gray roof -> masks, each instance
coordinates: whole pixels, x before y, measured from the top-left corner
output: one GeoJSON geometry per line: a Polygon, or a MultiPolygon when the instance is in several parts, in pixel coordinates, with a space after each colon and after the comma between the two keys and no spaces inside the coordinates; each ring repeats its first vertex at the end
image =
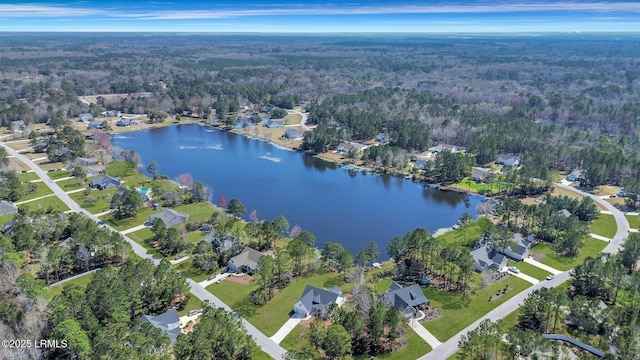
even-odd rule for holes
{"type": "Polygon", "coordinates": [[[475,180],[478,180],[483,181],[486,176],[491,173],[491,169],[487,168],[477,167],[472,167],[472,173],[471,178],[475,180]]]}
{"type": "Polygon", "coordinates": [[[570,212],[566,209],[562,209],[558,211],[559,214],[566,218],[570,217],[571,216],[571,212],[570,212]]]}
{"type": "Polygon", "coordinates": [[[304,134],[302,131],[292,129],[288,129],[286,130],[285,131],[285,137],[289,139],[296,139],[303,138],[304,134]]]}
{"type": "Polygon", "coordinates": [[[479,266],[483,268],[487,268],[493,266],[499,266],[506,263],[506,257],[502,254],[501,254],[487,246],[480,246],[470,252],[474,260],[479,266]]]}
{"type": "Polygon", "coordinates": [[[407,287],[403,287],[395,282],[390,285],[389,298],[392,306],[402,313],[410,312],[412,315],[415,311],[415,307],[425,304],[428,304],[428,300],[422,291],[421,287],[417,284],[413,284],[407,287]]]}
{"type": "Polygon", "coordinates": [[[0,204],[0,216],[2,216],[12,214],[16,214],[18,211],[17,207],[12,203],[1,199],[0,204]]]}
{"type": "Polygon", "coordinates": [[[79,120],[81,121],[88,122],[94,120],[93,115],[90,113],[81,113],[79,116],[79,120]]]}
{"type": "Polygon", "coordinates": [[[335,303],[342,294],[339,288],[335,287],[330,290],[321,289],[313,286],[307,285],[304,290],[302,295],[296,305],[305,309],[307,313],[311,313],[312,310],[321,311],[330,304],[335,303]]]}
{"type": "Polygon", "coordinates": [[[88,166],[95,165],[99,164],[99,160],[95,157],[88,158],[86,157],[79,157],[71,161],[67,167],[69,169],[76,168],[74,167],[81,166],[88,166]]]}
{"type": "Polygon", "coordinates": [[[264,254],[254,249],[249,247],[245,247],[241,253],[231,258],[229,261],[236,265],[236,267],[246,266],[251,269],[256,269],[258,261],[264,254]]]}
{"type": "Polygon", "coordinates": [[[118,177],[112,177],[108,175],[102,175],[91,180],[90,182],[90,186],[93,187],[97,187],[101,189],[106,189],[110,188],[119,187],[120,185],[120,178],[118,177]]]}
{"type": "Polygon", "coordinates": [[[213,230],[201,239],[212,244],[215,252],[221,252],[229,250],[238,245],[239,243],[235,237],[228,235],[222,239],[217,235],[215,230],[213,230]]]}
{"type": "Polygon", "coordinates": [[[503,164],[505,166],[509,167],[517,165],[521,162],[519,157],[514,155],[500,154],[496,160],[495,162],[499,164],[503,164]]]}
{"type": "Polygon", "coordinates": [[[444,151],[455,152],[463,150],[466,150],[466,148],[461,146],[454,145],[448,144],[439,144],[428,149],[429,151],[437,153],[440,152],[444,151]]]}
{"type": "Polygon", "coordinates": [[[121,118],[121,119],[117,121],[116,126],[127,126],[134,125],[135,123],[134,119],[130,118],[121,118]]]}
{"type": "Polygon", "coordinates": [[[189,214],[179,213],[174,210],[170,209],[163,209],[163,211],[159,213],[150,215],[148,219],[149,223],[153,223],[155,219],[159,219],[163,222],[166,227],[174,226],[187,221],[189,218],[189,214]]]}
{"type": "Polygon", "coordinates": [[[180,323],[180,319],[176,310],[174,309],[156,316],[146,315],[141,316],[141,321],[150,323],[153,326],[167,333],[170,338],[172,343],[176,341],[177,337],[181,334],[180,323]]]}

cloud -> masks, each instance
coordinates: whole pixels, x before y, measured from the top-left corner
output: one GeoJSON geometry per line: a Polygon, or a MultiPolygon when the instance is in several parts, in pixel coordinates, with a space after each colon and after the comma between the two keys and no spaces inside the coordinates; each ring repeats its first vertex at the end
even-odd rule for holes
{"type": "Polygon", "coordinates": [[[416,4],[412,5],[402,4],[393,5],[389,4],[382,4],[378,6],[361,4],[344,5],[328,4],[324,5],[303,3],[291,5],[268,4],[254,5],[249,8],[234,7],[230,5],[216,5],[216,9],[203,8],[199,9],[180,9],[156,10],[161,3],[146,3],[152,5],[149,10],[140,7],[136,9],[100,8],[87,5],[83,7],[73,7],[62,5],[19,4],[9,5],[0,5],[0,18],[25,17],[74,17],[91,16],[148,20],[175,20],[234,18],[264,16],[285,16],[349,15],[436,14],[462,14],[551,12],[634,13],[640,13],[640,3],[632,2],[507,2],[491,4],[481,3],[471,3],[463,5],[451,5],[447,4],[435,5],[416,4]]]}

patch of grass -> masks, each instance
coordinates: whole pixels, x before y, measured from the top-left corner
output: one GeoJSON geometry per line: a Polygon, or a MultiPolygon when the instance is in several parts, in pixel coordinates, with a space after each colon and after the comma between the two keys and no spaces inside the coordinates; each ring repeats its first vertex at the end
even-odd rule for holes
{"type": "Polygon", "coordinates": [[[64,283],[60,285],[52,286],[47,289],[47,293],[52,297],[61,293],[64,287],[65,286],[71,284],[75,284],[84,288],[86,287],[93,277],[94,273],[91,273],[84,275],[77,278],[64,283]]]}
{"type": "Polygon", "coordinates": [[[154,256],[159,259],[164,259],[170,260],[174,257],[167,258],[147,242],[146,240],[153,238],[154,234],[149,228],[145,228],[125,235],[134,241],[138,243],[146,249],[148,253],[154,256]]]}
{"type": "Polygon", "coordinates": [[[436,242],[442,246],[453,247],[465,250],[469,250],[465,245],[476,240],[481,235],[488,225],[489,221],[486,217],[482,217],[467,224],[457,229],[448,232],[435,238],[436,242]]]}
{"type": "Polygon", "coordinates": [[[544,280],[549,275],[551,275],[551,273],[525,262],[516,262],[508,259],[508,266],[514,266],[518,268],[521,272],[534,278],[538,280],[544,280]]]}
{"type": "Polygon", "coordinates": [[[68,195],[84,208],[92,214],[96,214],[104,212],[110,209],[110,201],[113,194],[118,190],[114,188],[115,189],[101,190],[93,189],[90,191],[90,195],[95,201],[90,205],[86,203],[87,196],[84,191],[74,193],[68,195]]]}
{"type": "Polygon", "coordinates": [[[72,179],[63,180],[56,183],[59,186],[66,192],[67,191],[76,190],[84,187],[85,185],[80,184],[80,180],[76,178],[72,178],[72,179]]]}
{"type": "MultiPolygon", "coordinates": [[[[576,199],[581,201],[584,197],[584,196],[580,194],[573,191],[558,187],[554,187],[554,191],[550,194],[553,196],[567,196],[571,198],[576,199]]],[[[594,202],[599,210],[607,210],[605,207],[598,202],[594,202]]]]}
{"type": "Polygon", "coordinates": [[[487,191],[497,192],[498,188],[498,184],[493,184],[493,187],[489,184],[483,183],[479,183],[469,178],[465,178],[458,183],[450,185],[452,186],[450,187],[472,192],[487,191]]]}
{"type": "Polygon", "coordinates": [[[267,336],[272,336],[288,320],[294,304],[298,301],[306,285],[310,285],[322,288],[328,289],[334,286],[340,286],[344,293],[351,288],[346,284],[342,276],[327,271],[321,270],[316,273],[294,279],[291,283],[266,304],[262,306],[255,305],[248,298],[250,292],[258,287],[253,281],[248,284],[238,284],[226,280],[219,284],[211,284],[207,289],[236,311],[267,336]]]}
{"type": "Polygon", "coordinates": [[[123,182],[122,186],[126,187],[132,190],[136,188],[149,188],[151,185],[151,178],[137,172],[136,174],[122,178],[123,182]]]}
{"type": "Polygon", "coordinates": [[[64,164],[61,162],[57,162],[53,163],[49,162],[47,163],[40,163],[38,164],[43,170],[48,171],[53,170],[50,174],[56,172],[54,171],[58,171],[64,167],[64,164]]]}
{"type": "Polygon", "coordinates": [[[614,237],[617,230],[617,225],[614,216],[609,214],[599,214],[598,218],[594,219],[592,223],[589,230],[592,233],[609,238],[610,239],[614,237]]]}
{"type": "Polygon", "coordinates": [[[629,223],[631,228],[640,229],[640,215],[625,215],[625,216],[629,223]]]}
{"type": "Polygon", "coordinates": [[[502,318],[501,325],[501,330],[506,333],[513,329],[517,326],[518,322],[518,318],[520,314],[520,310],[519,308],[517,309],[506,316],[502,318]]]}
{"type": "Polygon", "coordinates": [[[185,237],[186,237],[187,242],[190,244],[196,245],[202,238],[206,236],[207,233],[198,230],[193,232],[187,233],[185,237]]]}
{"type": "Polygon", "coordinates": [[[177,270],[181,272],[184,276],[192,279],[197,282],[201,282],[207,280],[210,274],[202,271],[194,266],[191,258],[183,261],[176,265],[177,270]]]}
{"type": "Polygon", "coordinates": [[[17,202],[25,201],[37,198],[43,196],[53,194],[53,191],[43,182],[36,182],[34,183],[23,183],[22,186],[24,193],[26,193],[29,185],[35,186],[35,191],[29,194],[22,196],[17,202]]]}
{"type": "Polygon", "coordinates": [[[580,252],[576,257],[570,258],[563,257],[557,254],[556,253],[551,245],[547,243],[538,244],[532,248],[531,253],[538,253],[546,255],[540,262],[558,270],[565,271],[573,268],[582,262],[586,257],[594,257],[606,247],[607,242],[596,239],[589,236],[587,236],[583,239],[584,245],[580,252]]]}
{"type": "Polygon", "coordinates": [[[112,214],[105,215],[102,219],[104,221],[115,229],[120,231],[128,229],[146,223],[150,215],[161,212],[161,210],[156,210],[149,208],[150,209],[145,209],[138,213],[134,219],[130,218],[124,219],[119,220],[114,218],[112,214]]]}
{"type": "Polygon", "coordinates": [[[202,309],[204,306],[203,302],[197,297],[190,292],[188,293],[189,299],[184,309],[178,312],[179,317],[180,316],[185,316],[187,315],[189,311],[193,310],[202,309]]]}
{"type": "Polygon", "coordinates": [[[254,343],[256,342],[252,342],[253,351],[252,355],[252,359],[255,360],[272,360],[272,357],[265,352],[254,343]]]}
{"type": "Polygon", "coordinates": [[[458,294],[441,291],[431,287],[423,288],[424,293],[429,300],[430,305],[439,308],[442,314],[440,318],[423,323],[423,326],[441,341],[445,341],[487,313],[530,286],[531,284],[514,276],[511,276],[501,282],[495,283],[486,288],[477,291],[476,293],[465,298],[458,294]],[[511,287],[507,293],[492,301],[488,301],[489,298],[504,289],[506,287],[511,287]]]}
{"type": "Polygon", "coordinates": [[[138,174],[136,170],[131,168],[129,164],[125,162],[116,162],[114,161],[107,165],[106,170],[105,168],[105,173],[111,176],[118,176],[122,178],[138,174]]]}
{"type": "Polygon", "coordinates": [[[70,209],[63,202],[58,197],[54,196],[50,196],[45,198],[29,202],[21,205],[27,207],[29,213],[30,212],[53,209],[51,210],[58,211],[64,212],[70,209]]]}
{"type": "Polygon", "coordinates": [[[65,170],[61,170],[59,171],[49,172],[48,174],[51,179],[54,180],[60,179],[63,178],[68,177],[70,176],[70,172],[65,170]]]}
{"type": "Polygon", "coordinates": [[[16,214],[7,214],[9,215],[0,216],[0,226],[2,225],[13,218],[16,214]]]}
{"type": "Polygon", "coordinates": [[[22,182],[26,182],[39,179],[38,175],[34,172],[27,172],[25,173],[19,173],[18,175],[18,179],[22,182]]]}
{"type": "Polygon", "coordinates": [[[190,221],[199,222],[205,221],[210,219],[212,215],[215,211],[214,207],[206,203],[191,203],[193,204],[184,205],[176,207],[174,210],[183,213],[189,214],[190,221]]]}

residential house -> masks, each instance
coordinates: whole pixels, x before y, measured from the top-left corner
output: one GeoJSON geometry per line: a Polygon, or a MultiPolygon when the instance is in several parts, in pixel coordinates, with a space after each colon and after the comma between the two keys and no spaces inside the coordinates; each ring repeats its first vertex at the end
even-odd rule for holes
{"type": "Polygon", "coordinates": [[[255,273],[257,266],[258,260],[265,255],[256,250],[249,247],[245,247],[241,252],[241,253],[231,258],[228,262],[228,272],[233,273],[241,272],[245,272],[251,274],[255,273]]]}
{"type": "Polygon", "coordinates": [[[473,260],[475,270],[479,272],[483,272],[489,269],[494,269],[498,270],[501,269],[507,265],[507,258],[502,254],[495,250],[491,247],[487,245],[483,245],[476,248],[470,252],[473,260]]]}
{"type": "Polygon", "coordinates": [[[102,129],[103,127],[103,121],[98,120],[94,120],[89,123],[88,128],[89,130],[96,129],[102,129]]]}
{"type": "Polygon", "coordinates": [[[124,118],[124,117],[122,118],[116,122],[116,126],[124,127],[128,127],[136,124],[135,120],[132,118],[124,118]]]}
{"type": "Polygon", "coordinates": [[[79,116],[79,121],[87,123],[93,122],[94,118],[91,113],[81,113],[79,116]]]}
{"type": "Polygon", "coordinates": [[[112,177],[108,175],[103,175],[96,178],[93,178],[90,182],[90,187],[95,188],[99,190],[104,190],[113,188],[120,187],[121,182],[119,177],[112,177]]]}
{"type": "Polygon", "coordinates": [[[381,144],[385,144],[389,142],[390,140],[387,134],[383,133],[378,133],[376,137],[376,141],[381,144]]]}
{"type": "Polygon", "coordinates": [[[507,167],[512,167],[517,166],[520,164],[521,160],[518,156],[505,154],[500,154],[496,160],[495,163],[497,164],[501,164],[507,167]]]}
{"type": "Polygon", "coordinates": [[[201,239],[212,244],[214,252],[219,253],[230,250],[240,245],[240,244],[236,238],[230,235],[227,235],[222,238],[217,235],[215,230],[211,231],[211,232],[201,239]]]}
{"type": "Polygon", "coordinates": [[[387,293],[383,297],[383,302],[389,306],[392,306],[407,318],[410,318],[414,316],[418,310],[422,309],[428,304],[428,300],[424,294],[421,288],[418,284],[414,284],[407,287],[403,287],[396,282],[392,282],[387,293]]]}
{"type": "Polygon", "coordinates": [[[340,307],[346,300],[339,288],[335,287],[329,290],[321,289],[313,286],[307,285],[304,290],[303,293],[298,302],[294,304],[294,317],[301,318],[305,318],[310,315],[317,316],[324,318],[329,315],[327,311],[330,304],[336,304],[340,307]]]}
{"type": "Polygon", "coordinates": [[[76,167],[82,167],[91,166],[99,164],[99,160],[97,158],[93,157],[89,158],[85,157],[78,157],[72,161],[66,166],[67,170],[71,170],[76,167]]]}
{"type": "Polygon", "coordinates": [[[143,322],[149,323],[154,327],[163,331],[168,334],[170,338],[172,343],[175,343],[177,338],[181,334],[180,323],[180,319],[176,310],[177,309],[173,309],[157,316],[148,315],[144,315],[139,319],[143,322]]]}
{"type": "Polygon", "coordinates": [[[12,203],[4,200],[0,200],[0,216],[10,215],[12,214],[16,214],[18,211],[17,207],[12,203]]]}
{"type": "Polygon", "coordinates": [[[271,128],[280,128],[284,127],[284,122],[281,120],[270,120],[266,123],[266,127],[271,128]]]}
{"type": "Polygon", "coordinates": [[[529,251],[535,239],[534,235],[529,235],[526,239],[519,233],[515,233],[504,248],[498,247],[495,249],[500,253],[508,257],[518,261],[522,261],[529,256],[529,251]]]}
{"type": "Polygon", "coordinates": [[[304,138],[304,134],[303,131],[296,130],[292,129],[286,129],[285,132],[284,136],[288,139],[293,140],[301,140],[304,138]]]}
{"type": "Polygon", "coordinates": [[[108,111],[104,111],[100,113],[101,116],[106,117],[119,117],[121,116],[121,112],[116,110],[110,110],[108,111]]]}
{"type": "Polygon", "coordinates": [[[472,170],[471,179],[477,182],[484,182],[485,178],[490,174],[493,173],[491,169],[487,168],[477,167],[472,167],[472,170]]]}
{"type": "Polygon", "coordinates": [[[415,161],[414,167],[418,169],[424,170],[429,168],[429,165],[427,161],[422,159],[419,159],[415,161]]]}
{"type": "Polygon", "coordinates": [[[459,151],[463,151],[467,148],[460,146],[448,144],[440,144],[435,146],[428,149],[430,152],[436,154],[444,151],[448,151],[452,153],[455,153],[459,151]]]}
{"type": "Polygon", "coordinates": [[[566,218],[570,217],[572,215],[571,212],[566,209],[562,209],[558,211],[558,214],[563,217],[566,218]]]}
{"type": "Polygon", "coordinates": [[[240,129],[247,127],[253,126],[255,125],[252,120],[251,117],[247,116],[241,116],[243,117],[239,118],[235,128],[240,129]]]}
{"type": "Polygon", "coordinates": [[[357,153],[367,148],[367,146],[362,144],[350,142],[342,142],[344,143],[340,143],[336,149],[335,153],[340,154],[347,154],[352,150],[350,149],[355,149],[356,153],[357,153]]]}
{"type": "Polygon", "coordinates": [[[572,182],[579,181],[582,177],[582,170],[578,169],[574,169],[566,178],[566,180],[572,182]]]}
{"type": "Polygon", "coordinates": [[[104,165],[95,165],[93,166],[88,166],[84,169],[86,170],[86,175],[89,177],[98,175],[103,174],[106,168],[106,166],[104,165]]]}
{"type": "Polygon", "coordinates": [[[163,209],[163,211],[159,213],[150,215],[148,219],[148,223],[151,224],[157,219],[159,219],[163,222],[166,227],[171,227],[182,223],[188,221],[190,215],[186,214],[177,212],[171,209],[163,209]]]}

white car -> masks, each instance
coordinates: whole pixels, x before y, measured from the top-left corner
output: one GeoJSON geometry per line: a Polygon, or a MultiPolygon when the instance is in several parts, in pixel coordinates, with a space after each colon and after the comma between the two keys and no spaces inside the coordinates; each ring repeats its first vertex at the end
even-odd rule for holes
{"type": "Polygon", "coordinates": [[[546,278],[546,280],[550,280],[554,279],[554,276],[552,275],[548,275],[546,278]]]}
{"type": "Polygon", "coordinates": [[[512,266],[513,267],[509,267],[508,270],[516,274],[518,274],[520,272],[518,268],[517,270],[517,268],[512,266]]]}

